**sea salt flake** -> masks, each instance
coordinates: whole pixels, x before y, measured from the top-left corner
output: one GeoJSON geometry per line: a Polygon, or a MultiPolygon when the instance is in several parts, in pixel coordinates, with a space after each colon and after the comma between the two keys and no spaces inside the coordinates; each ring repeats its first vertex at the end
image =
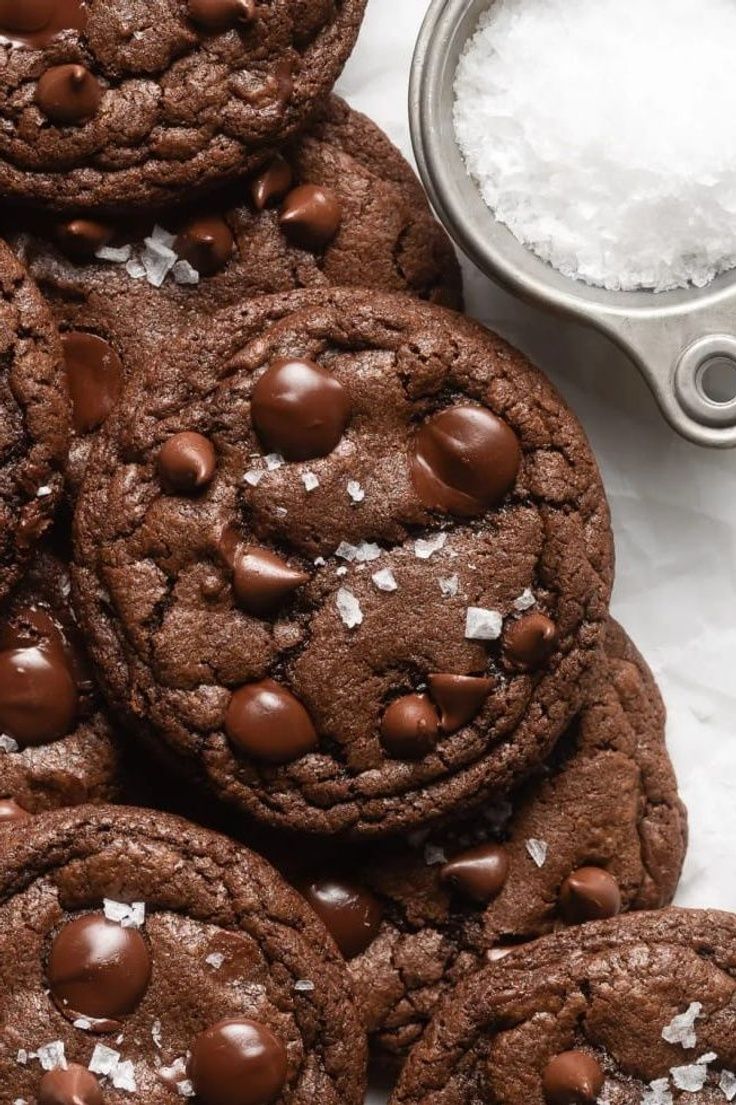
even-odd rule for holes
{"type": "Polygon", "coordinates": [[[104,914],[107,919],[117,923],[123,928],[141,928],[145,923],[146,907],[144,902],[123,903],[110,899],[103,899],[104,914]]]}
{"type": "Polygon", "coordinates": [[[652,1081],[647,1089],[642,1093],[641,1105],[673,1105],[673,1096],[669,1087],[668,1079],[665,1078],[652,1081]]]}
{"type": "Polygon", "coordinates": [[[354,594],[346,588],[342,587],[337,591],[336,602],[337,608],[341,618],[346,627],[350,629],[355,628],[363,623],[363,614],[358,600],[354,594]]]}
{"type": "Polygon", "coordinates": [[[503,621],[501,614],[497,611],[476,607],[468,607],[466,616],[465,637],[472,640],[496,640],[501,636],[503,621]]]}
{"type": "Polygon", "coordinates": [[[729,1102],[733,1100],[736,1096],[736,1074],[729,1070],[724,1069],[721,1073],[718,1085],[721,1091],[729,1102]]]}
{"type": "Polygon", "coordinates": [[[9,736],[0,734],[0,751],[8,753],[13,753],[19,751],[19,746],[15,740],[9,736]]]}
{"type": "Polygon", "coordinates": [[[398,584],[392,571],[390,568],[384,568],[374,573],[371,578],[378,589],[385,592],[392,592],[398,590],[398,584]]]}
{"type": "Polygon", "coordinates": [[[426,866],[444,865],[447,861],[446,854],[443,849],[431,843],[426,843],[424,850],[424,857],[426,866]]]}
{"type": "Polygon", "coordinates": [[[166,250],[171,250],[176,240],[176,236],[166,230],[157,223],[153,229],[150,239],[145,240],[150,241],[166,250]]]}
{"type": "Polygon", "coordinates": [[[301,476],[304,486],[307,492],[310,492],[316,489],[319,485],[319,479],[312,471],[304,471],[301,476]]]}
{"type": "Polygon", "coordinates": [[[456,573],[451,576],[439,579],[439,584],[441,592],[445,597],[455,597],[459,592],[459,577],[456,573]]]}
{"type": "Polygon", "coordinates": [[[712,1052],[708,1052],[695,1061],[699,1064],[709,1065],[716,1061],[718,1057],[716,1053],[712,1052]]]}
{"type": "Polygon", "coordinates": [[[120,1060],[120,1053],[102,1044],[96,1044],[87,1068],[92,1072],[105,1077],[110,1076],[117,1067],[120,1060]]]}
{"type": "Polygon", "coordinates": [[[535,605],[536,600],[532,592],[528,587],[514,600],[513,605],[517,611],[524,611],[535,605]]]}
{"type": "Polygon", "coordinates": [[[197,285],[200,280],[200,273],[187,261],[181,258],[172,267],[171,273],[175,282],[180,285],[197,285]]]}
{"type": "Polygon", "coordinates": [[[89,1019],[85,1017],[79,1017],[73,1021],[73,1026],[78,1029],[83,1031],[87,1031],[91,1030],[93,1026],[93,1022],[89,1019]]]}
{"type": "Polygon", "coordinates": [[[315,986],[314,982],[308,979],[298,979],[294,985],[294,990],[298,992],[311,992],[315,990],[315,986]]]}
{"type": "Polygon", "coordinates": [[[217,952],[213,952],[206,957],[205,962],[216,970],[219,970],[222,966],[225,960],[224,954],[217,952]]]}
{"type": "Polygon", "coordinates": [[[673,1017],[672,1021],[663,1029],[661,1035],[664,1040],[673,1044],[679,1044],[685,1049],[693,1049],[697,1043],[697,1038],[694,1026],[697,1019],[702,1013],[702,1002],[692,1002],[686,1011],[673,1017]]]}
{"type": "Polygon", "coordinates": [[[257,487],[266,474],[263,470],[247,470],[244,475],[244,481],[250,485],[250,486],[257,487]]]}
{"type": "Polygon", "coordinates": [[[118,1063],[110,1075],[110,1079],[114,1088],[130,1092],[136,1092],[137,1086],[135,1075],[135,1070],[133,1062],[129,1060],[126,1060],[118,1063]]]}
{"type": "Polygon", "coordinates": [[[192,1083],[188,1078],[176,1083],[177,1093],[183,1097],[194,1097],[196,1092],[192,1083]]]}
{"type": "Polygon", "coordinates": [[[16,1062],[20,1065],[27,1065],[29,1058],[29,1052],[25,1049],[19,1049],[16,1055],[16,1062]]]}
{"type": "Polygon", "coordinates": [[[347,542],[342,541],[335,550],[335,556],[348,561],[351,562],[356,559],[357,551],[357,547],[347,542]]]}
{"type": "Polygon", "coordinates": [[[47,497],[52,494],[52,489],[48,485],[44,485],[39,487],[36,493],[36,498],[42,498],[47,497]]]}
{"type": "Polygon", "coordinates": [[[416,540],[414,545],[415,555],[418,559],[428,559],[435,553],[442,549],[446,543],[447,537],[447,533],[439,533],[432,537],[425,539],[421,538],[416,540]]]}
{"type": "Polygon", "coordinates": [[[36,1053],[36,1057],[44,1071],[49,1071],[57,1069],[67,1070],[67,1063],[65,1055],[65,1048],[64,1043],[60,1040],[56,1040],[41,1046],[36,1053]]]}
{"type": "Polygon", "coordinates": [[[319,556],[313,560],[314,565],[318,567],[324,566],[326,563],[325,557],[319,556]]]}
{"type": "Polygon", "coordinates": [[[675,1086],[679,1089],[693,1093],[700,1092],[705,1084],[707,1077],[707,1065],[698,1063],[671,1068],[670,1072],[675,1086]]]}
{"type": "Polygon", "coordinates": [[[348,567],[343,565],[338,567],[335,571],[335,574],[339,577],[345,577],[348,573],[348,567]]]}
{"type": "Polygon", "coordinates": [[[282,467],[285,463],[285,459],[281,454],[275,453],[267,454],[264,458],[266,467],[269,471],[273,471],[282,467]]]}
{"type": "Polygon", "coordinates": [[[357,480],[350,480],[347,484],[347,492],[352,501],[356,504],[362,502],[365,498],[365,491],[357,480]]]}
{"type": "Polygon", "coordinates": [[[374,543],[363,541],[356,548],[356,552],[355,557],[357,561],[361,563],[368,562],[379,559],[382,554],[381,547],[374,543]]]}
{"type": "Polygon", "coordinates": [[[155,1047],[160,1050],[162,1049],[162,1026],[160,1020],[155,1019],[151,1027],[151,1034],[155,1047]]]}
{"type": "Polygon", "coordinates": [[[125,268],[129,276],[133,279],[138,280],[144,278],[146,275],[146,269],[139,259],[132,257],[125,263],[125,268]]]}
{"type": "Polygon", "coordinates": [[[95,256],[100,259],[122,264],[126,262],[130,259],[132,252],[132,247],[128,244],[121,247],[102,246],[96,251],[95,256]]]}
{"type": "Polygon", "coordinates": [[[533,838],[525,840],[525,846],[529,855],[537,867],[541,869],[544,865],[546,861],[548,853],[548,843],[544,840],[533,838]]]}

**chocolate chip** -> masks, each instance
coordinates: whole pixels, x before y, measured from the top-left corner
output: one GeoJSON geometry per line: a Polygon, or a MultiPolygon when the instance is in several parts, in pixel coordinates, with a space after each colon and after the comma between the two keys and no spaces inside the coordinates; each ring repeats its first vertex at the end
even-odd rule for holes
{"type": "Polygon", "coordinates": [[[87,218],[78,218],[57,224],[54,230],[54,236],[61,249],[74,260],[91,260],[98,250],[110,243],[114,235],[112,227],[99,221],[87,218]]]}
{"type": "Polygon", "coordinates": [[[47,967],[47,979],[52,996],[62,1012],[72,1020],[80,1016],[109,1023],[130,1014],[137,1008],[149,985],[152,965],[148,947],[142,935],[134,928],[125,928],[99,914],[89,914],[71,921],[59,930],[51,945],[47,967]]]}
{"type": "Polygon", "coordinates": [[[85,30],[87,19],[87,6],[84,0],[0,0],[0,35],[15,43],[41,48],[47,44],[62,30],[68,29],[85,30]]]}
{"type": "Polygon", "coordinates": [[[52,122],[66,124],[80,123],[94,115],[98,109],[102,96],[101,86],[93,74],[81,64],[67,64],[52,67],[45,71],[39,79],[36,91],[36,101],[42,111],[52,122]]]}
{"type": "Polygon", "coordinates": [[[280,212],[280,225],[289,238],[300,247],[314,251],[322,249],[332,241],[340,228],[342,217],[342,204],[337,194],[331,188],[310,184],[303,184],[289,192],[285,199],[280,212]]]}
{"type": "Polygon", "coordinates": [[[205,215],[193,219],[182,228],[174,242],[174,249],[179,257],[189,262],[200,275],[209,276],[222,269],[233,254],[234,246],[234,237],[226,221],[219,215],[205,215]]]}
{"type": "Polygon", "coordinates": [[[559,908],[564,919],[571,924],[614,917],[621,911],[621,896],[617,880],[606,870],[595,866],[585,866],[571,873],[562,883],[559,896],[559,908]]]}
{"type": "Polygon", "coordinates": [[[90,433],[105,421],[119,397],[123,380],[123,367],[120,358],[108,342],[96,335],[79,331],[71,331],[61,335],[67,377],[72,405],[73,426],[78,434],[90,433]]]}
{"type": "Polygon", "coordinates": [[[37,643],[25,643],[17,647],[5,647],[0,652],[0,732],[14,739],[22,748],[39,746],[57,740],[69,732],[77,714],[78,704],[78,689],[61,641],[55,637],[40,637],[37,643]]]}
{"type": "Polygon", "coordinates": [[[260,377],[253,388],[251,403],[251,415],[256,433],[265,447],[280,453],[288,460],[295,461],[311,459],[328,455],[341,440],[350,415],[350,402],[345,388],[332,374],[310,360],[282,358],[274,361],[260,377]]]}
{"type": "Polygon", "coordinates": [[[480,904],[486,904],[498,895],[505,884],[509,870],[509,860],[506,850],[499,844],[485,843],[470,849],[455,857],[442,868],[440,875],[442,881],[450,885],[472,900],[480,904]]]}
{"type": "Polygon", "coordinates": [[[237,750],[259,760],[275,764],[291,762],[314,750],[318,744],[317,733],[306,709],[291,692],[273,680],[269,679],[256,683],[246,684],[233,693],[225,716],[225,727],[228,738],[237,750]]]}
{"type": "Polygon", "coordinates": [[[54,7],[54,0],[0,0],[0,27],[7,30],[32,32],[40,30],[47,25],[51,18],[54,7]]]}
{"type": "Polygon", "coordinates": [[[571,1050],[557,1055],[549,1061],[543,1073],[542,1082],[544,1095],[548,1105],[591,1105],[598,1097],[603,1087],[604,1081],[603,1071],[594,1057],[582,1051],[571,1050]]]}
{"type": "Polygon", "coordinates": [[[443,732],[450,733],[455,732],[471,721],[477,714],[493,689],[494,682],[491,678],[438,673],[429,675],[428,682],[430,694],[440,711],[440,721],[443,732]]]}
{"type": "Polygon", "coordinates": [[[163,483],[171,491],[186,494],[201,490],[209,484],[214,476],[216,465],[216,456],[214,448],[210,440],[197,432],[181,432],[169,438],[162,447],[158,456],[158,468],[163,483]]]}
{"type": "Polygon", "coordinates": [[[411,760],[421,759],[435,748],[439,733],[439,717],[434,706],[426,694],[408,694],[391,702],[383,714],[380,732],[382,746],[393,758],[411,760]]]}
{"type": "Polygon", "coordinates": [[[240,24],[249,24],[255,19],[256,5],[255,0],[188,0],[188,10],[190,18],[200,26],[210,30],[225,30],[240,24]]]}
{"type": "Polygon", "coordinates": [[[11,798],[0,799],[0,825],[17,822],[30,819],[31,814],[11,798]]]}
{"type": "Polygon", "coordinates": [[[202,1105],[268,1105],[280,1096],[286,1084],[288,1069],[286,1048],[282,1042],[266,1025],[244,1018],[233,1018],[220,1021],[200,1034],[193,1042],[188,1067],[189,1078],[202,1105]]]}
{"type": "Polygon", "coordinates": [[[343,956],[349,960],[355,958],[368,948],[378,934],[383,918],[383,910],[378,900],[368,889],[344,879],[326,878],[312,882],[301,888],[301,892],[331,934],[343,956]]]}
{"type": "Polygon", "coordinates": [[[293,176],[291,165],[280,155],[276,155],[266,168],[259,173],[251,182],[251,196],[253,204],[257,211],[262,211],[273,203],[281,201],[288,192],[292,182],[293,176]]]}
{"type": "Polygon", "coordinates": [[[256,616],[263,617],[273,613],[301,586],[308,582],[310,577],[305,573],[288,565],[281,557],[267,549],[250,546],[244,546],[236,551],[233,560],[233,589],[239,605],[256,616]]]}
{"type": "Polygon", "coordinates": [[[431,509],[463,517],[475,516],[499,504],[515,484],[521,459],[519,442],[513,430],[503,421],[485,408],[459,405],[444,410],[433,416],[419,429],[414,440],[411,461],[412,476],[415,489],[422,502],[431,509]]]}
{"type": "Polygon", "coordinates": [[[41,1079],[37,1093],[37,1105],[103,1105],[104,1099],[100,1085],[95,1076],[86,1068],[77,1064],[69,1064],[66,1069],[57,1069],[46,1072],[41,1079]]]}
{"type": "Polygon", "coordinates": [[[558,633],[554,622],[546,616],[538,612],[532,612],[507,624],[503,638],[504,657],[514,666],[523,670],[534,670],[541,666],[554,652],[558,643],[558,633]]]}

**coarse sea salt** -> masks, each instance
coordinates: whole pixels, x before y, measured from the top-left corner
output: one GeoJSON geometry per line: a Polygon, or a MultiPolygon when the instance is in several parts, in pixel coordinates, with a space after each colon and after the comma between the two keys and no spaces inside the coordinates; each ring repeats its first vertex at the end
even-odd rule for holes
{"type": "Polygon", "coordinates": [[[482,17],[461,58],[455,78],[454,126],[458,145],[487,205],[518,239],[566,275],[613,290],[664,289],[704,285],[736,264],[736,90],[732,77],[733,46],[736,41],[736,7],[731,0],[669,0],[664,18],[662,0],[497,0],[482,17]]]}

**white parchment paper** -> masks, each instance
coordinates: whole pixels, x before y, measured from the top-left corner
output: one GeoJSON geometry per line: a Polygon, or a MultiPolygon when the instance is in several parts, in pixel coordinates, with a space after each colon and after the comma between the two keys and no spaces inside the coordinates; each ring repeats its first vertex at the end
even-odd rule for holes
{"type": "MultiPolygon", "coordinates": [[[[703,450],[680,439],[666,424],[635,368],[604,339],[573,325],[562,324],[511,300],[465,263],[467,310],[524,350],[551,377],[581,419],[600,462],[612,509],[617,550],[617,576],[612,610],[646,656],[660,682],[669,710],[668,739],[690,815],[691,842],[677,904],[736,910],[736,451],[703,450]]],[[[370,0],[359,43],[338,85],[338,92],[376,121],[411,160],[407,113],[408,72],[414,44],[428,0],[370,0]]],[[[368,1095],[370,1105],[384,1102],[387,1088],[376,1085],[368,1095]]]]}

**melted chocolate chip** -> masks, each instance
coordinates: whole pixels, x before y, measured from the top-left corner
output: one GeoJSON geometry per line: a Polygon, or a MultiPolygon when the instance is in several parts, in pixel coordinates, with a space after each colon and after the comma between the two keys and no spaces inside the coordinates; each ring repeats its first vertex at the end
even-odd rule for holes
{"type": "Polygon", "coordinates": [[[50,618],[37,617],[42,612],[29,610],[17,616],[18,623],[28,622],[31,628],[28,632],[18,631],[7,623],[1,627],[0,676],[0,732],[14,739],[22,748],[39,746],[61,738],[70,731],[78,710],[78,688],[63,637],[50,618]]]}
{"type": "Polygon", "coordinates": [[[10,797],[6,799],[0,799],[0,826],[11,823],[28,820],[32,815],[10,797]]]}
{"type": "Polygon", "coordinates": [[[84,30],[87,22],[87,8],[83,0],[0,0],[0,39],[16,46],[27,46],[39,49],[51,42],[53,38],[63,30],[84,30]]]}
{"type": "Polygon", "coordinates": [[[309,360],[282,358],[274,361],[260,377],[253,388],[251,403],[251,415],[256,433],[266,448],[279,452],[290,462],[311,459],[328,455],[341,440],[350,415],[350,402],[345,388],[331,373],[309,360]]]}
{"type": "Polygon", "coordinates": [[[255,19],[256,7],[255,0],[188,0],[188,10],[190,18],[198,25],[208,30],[225,30],[238,25],[251,23],[255,19]]]}
{"type": "Polygon", "coordinates": [[[273,203],[280,202],[286,195],[290,189],[293,177],[291,166],[281,155],[276,155],[269,165],[254,178],[251,183],[251,197],[253,204],[257,211],[262,211],[273,203]]]}
{"type": "Polygon", "coordinates": [[[204,1105],[269,1105],[280,1095],[286,1084],[288,1069],[286,1048],[283,1043],[266,1025],[244,1018],[233,1018],[220,1021],[200,1034],[193,1042],[188,1067],[188,1073],[199,1100],[204,1105]]]}
{"type": "Polygon", "coordinates": [[[112,240],[114,233],[112,228],[104,223],[88,218],[78,218],[57,224],[54,231],[55,239],[62,250],[74,260],[91,260],[99,249],[105,246],[112,240]]]}
{"type": "Polygon", "coordinates": [[[486,843],[475,847],[457,856],[442,868],[440,875],[442,881],[450,885],[472,900],[480,904],[486,904],[498,895],[505,884],[509,870],[509,860],[505,849],[499,844],[486,843]]]}
{"type": "Polygon", "coordinates": [[[110,1030],[110,1024],[131,1013],[136,1009],[146,992],[151,977],[151,958],[146,942],[136,929],[123,927],[108,920],[101,914],[89,914],[70,922],[60,929],[52,943],[47,966],[47,979],[52,996],[63,1013],[71,1019],[86,1016],[104,1032],[110,1030]],[[93,1021],[104,1022],[98,1026],[93,1021]]]}
{"type": "Polygon", "coordinates": [[[175,493],[188,494],[202,490],[212,481],[216,467],[216,454],[213,446],[209,439],[196,432],[181,432],[169,438],[160,449],[158,457],[158,468],[162,481],[167,489],[175,493]]]}
{"type": "Polygon", "coordinates": [[[440,722],[442,730],[447,733],[454,733],[472,720],[477,715],[493,688],[495,682],[489,678],[437,673],[429,675],[428,682],[431,696],[440,711],[440,722]]]}
{"type": "Polygon", "coordinates": [[[503,647],[505,658],[514,666],[523,670],[534,670],[543,664],[554,652],[558,643],[558,633],[553,621],[539,612],[533,612],[507,624],[503,639],[503,647]]]}
{"type": "Polygon", "coordinates": [[[36,91],[36,102],[50,121],[62,124],[73,124],[80,123],[90,118],[97,112],[102,96],[102,89],[96,78],[81,64],[66,64],[50,68],[43,73],[39,79],[36,91]]]}
{"type": "Polygon", "coordinates": [[[291,762],[314,750],[318,743],[317,733],[306,709],[291,692],[273,680],[269,679],[257,683],[247,684],[233,693],[225,718],[225,727],[228,738],[237,750],[259,760],[275,764],[291,762]]]}
{"type": "Polygon", "coordinates": [[[234,572],[233,587],[237,602],[248,612],[260,617],[265,617],[275,612],[301,586],[308,582],[310,577],[305,573],[291,567],[280,557],[269,550],[252,546],[244,546],[235,553],[233,563],[234,572]]]}
{"type": "Polygon", "coordinates": [[[559,900],[560,912],[567,922],[573,924],[614,917],[621,911],[621,896],[617,880],[606,870],[595,866],[586,866],[572,872],[564,881],[560,889],[559,900]]]}
{"type": "Polygon", "coordinates": [[[230,258],[234,248],[234,237],[228,225],[222,217],[217,215],[205,215],[191,220],[179,233],[174,243],[174,249],[179,257],[189,262],[200,275],[209,276],[222,269],[230,258]]]}
{"type": "Polygon", "coordinates": [[[123,380],[123,365],[116,352],[108,342],[96,335],[79,331],[71,331],[61,335],[68,383],[72,403],[73,425],[77,433],[83,434],[91,432],[103,423],[119,398],[123,380]]]}
{"type": "Polygon", "coordinates": [[[383,910],[376,897],[365,888],[346,880],[322,879],[310,883],[301,889],[303,895],[329,931],[345,959],[353,959],[366,950],[378,934],[383,918],[383,910]]]}
{"type": "Polygon", "coordinates": [[[595,1058],[587,1053],[573,1050],[558,1054],[549,1061],[543,1073],[542,1080],[543,1092],[548,1105],[591,1105],[599,1096],[604,1084],[603,1071],[595,1058]]]}
{"type": "Polygon", "coordinates": [[[86,1068],[77,1064],[69,1064],[67,1069],[55,1069],[44,1074],[38,1087],[37,1100],[38,1105],[103,1105],[104,1099],[101,1087],[95,1076],[86,1068]]]}
{"type": "Polygon", "coordinates": [[[391,702],[384,712],[381,724],[380,734],[383,747],[393,758],[411,760],[420,759],[433,750],[436,745],[439,733],[439,717],[433,704],[426,694],[408,694],[391,702]]]}
{"type": "Polygon", "coordinates": [[[422,502],[431,509],[463,517],[472,517],[498,505],[514,485],[520,465],[521,455],[518,438],[507,424],[488,410],[480,407],[459,405],[444,410],[433,416],[419,429],[412,446],[411,471],[415,489],[422,502]]]}
{"type": "Polygon", "coordinates": [[[342,204],[336,193],[331,188],[310,184],[304,184],[295,188],[286,196],[280,212],[280,225],[288,237],[297,245],[303,248],[314,251],[322,249],[330,243],[339,231],[342,219],[342,204]]]}

